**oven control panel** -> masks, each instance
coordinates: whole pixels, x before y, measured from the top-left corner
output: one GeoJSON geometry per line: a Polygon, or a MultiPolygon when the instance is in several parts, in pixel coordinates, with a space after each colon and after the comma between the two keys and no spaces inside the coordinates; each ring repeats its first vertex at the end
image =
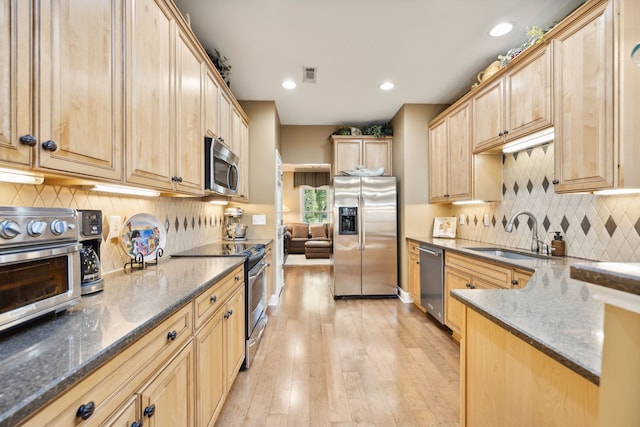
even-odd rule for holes
{"type": "Polygon", "coordinates": [[[56,208],[37,208],[3,207],[0,210],[0,248],[34,244],[53,243],[60,241],[78,241],[77,214],[74,209],[56,208]]]}

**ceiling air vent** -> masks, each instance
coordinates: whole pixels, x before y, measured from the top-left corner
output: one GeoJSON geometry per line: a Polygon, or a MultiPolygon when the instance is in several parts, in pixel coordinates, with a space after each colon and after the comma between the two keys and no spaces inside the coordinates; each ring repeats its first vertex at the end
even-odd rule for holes
{"type": "Polygon", "coordinates": [[[303,67],[303,83],[316,83],[317,73],[317,68],[313,67],[303,67]]]}

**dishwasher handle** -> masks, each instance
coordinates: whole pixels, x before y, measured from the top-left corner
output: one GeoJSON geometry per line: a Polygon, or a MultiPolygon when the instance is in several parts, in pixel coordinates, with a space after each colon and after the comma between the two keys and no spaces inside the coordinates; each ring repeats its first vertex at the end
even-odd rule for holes
{"type": "Polygon", "coordinates": [[[422,247],[417,247],[418,251],[424,252],[426,253],[434,256],[437,257],[441,255],[441,252],[438,252],[427,249],[422,247]]]}

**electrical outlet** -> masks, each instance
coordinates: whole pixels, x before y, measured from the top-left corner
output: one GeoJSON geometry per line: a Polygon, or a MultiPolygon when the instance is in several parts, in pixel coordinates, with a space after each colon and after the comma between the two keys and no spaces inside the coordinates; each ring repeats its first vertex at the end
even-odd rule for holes
{"type": "Polygon", "coordinates": [[[266,215],[252,215],[252,225],[266,225],[266,215]]]}
{"type": "Polygon", "coordinates": [[[459,224],[461,225],[465,225],[465,216],[464,214],[460,214],[459,217],[459,224]]]}
{"type": "Polygon", "coordinates": [[[490,225],[490,221],[489,214],[484,214],[483,219],[483,223],[485,227],[491,226],[490,225]]]}

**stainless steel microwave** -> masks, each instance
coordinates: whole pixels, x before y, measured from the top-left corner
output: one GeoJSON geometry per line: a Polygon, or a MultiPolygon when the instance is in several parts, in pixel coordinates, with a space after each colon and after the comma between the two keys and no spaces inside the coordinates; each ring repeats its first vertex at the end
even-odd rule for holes
{"type": "Polygon", "coordinates": [[[224,195],[228,195],[232,196],[237,194],[239,181],[238,163],[239,159],[230,149],[217,139],[209,137],[205,137],[205,189],[224,195]]]}

